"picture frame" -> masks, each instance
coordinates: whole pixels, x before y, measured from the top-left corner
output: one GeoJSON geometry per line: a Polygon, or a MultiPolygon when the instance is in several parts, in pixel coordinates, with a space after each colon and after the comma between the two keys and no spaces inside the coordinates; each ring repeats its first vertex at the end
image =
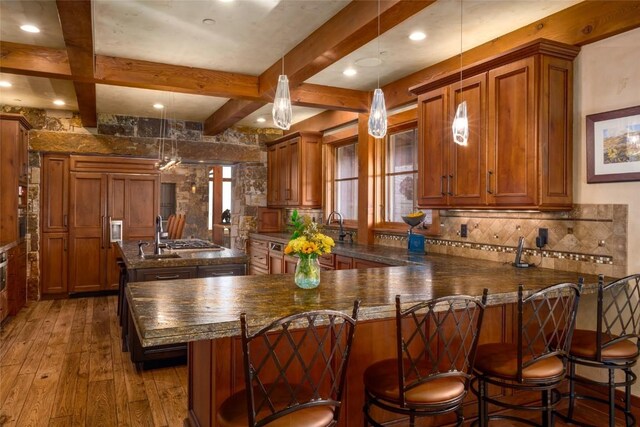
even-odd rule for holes
{"type": "Polygon", "coordinates": [[[585,116],[586,118],[587,183],[598,183],[632,181],[640,181],[640,105],[627,108],[585,116]]]}

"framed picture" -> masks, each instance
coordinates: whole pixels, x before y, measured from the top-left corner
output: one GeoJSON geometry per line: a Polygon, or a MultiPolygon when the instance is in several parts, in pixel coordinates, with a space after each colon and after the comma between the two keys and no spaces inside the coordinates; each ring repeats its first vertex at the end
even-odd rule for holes
{"type": "Polygon", "coordinates": [[[587,183],[631,181],[640,180],[640,105],[628,108],[586,116],[587,172],[587,183]]]}

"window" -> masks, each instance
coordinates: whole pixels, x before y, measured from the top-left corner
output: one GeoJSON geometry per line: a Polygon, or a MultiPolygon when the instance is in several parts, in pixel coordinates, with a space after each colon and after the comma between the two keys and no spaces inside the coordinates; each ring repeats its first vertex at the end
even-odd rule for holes
{"type": "Polygon", "coordinates": [[[170,215],[176,214],[176,183],[161,183],[160,202],[160,214],[162,217],[164,222],[166,222],[170,215]]]}
{"type": "Polygon", "coordinates": [[[385,217],[382,221],[389,222],[403,222],[401,216],[412,212],[415,206],[417,177],[417,129],[413,128],[390,134],[386,140],[384,170],[385,217]]]}
{"type": "Polygon", "coordinates": [[[345,145],[339,146],[335,148],[335,157],[333,191],[334,197],[333,204],[334,210],[339,211],[344,220],[357,220],[358,192],[358,165],[357,150],[358,144],[355,142],[345,145]]]}
{"type": "Polygon", "coordinates": [[[209,209],[208,226],[209,230],[212,230],[214,221],[217,223],[221,222],[221,216],[224,211],[228,209],[231,210],[231,199],[232,195],[231,176],[231,166],[214,166],[209,172],[209,209]]]}

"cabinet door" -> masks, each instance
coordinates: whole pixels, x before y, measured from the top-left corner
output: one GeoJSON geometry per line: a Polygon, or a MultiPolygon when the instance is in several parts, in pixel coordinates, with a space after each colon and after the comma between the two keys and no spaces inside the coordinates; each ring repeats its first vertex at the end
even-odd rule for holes
{"type": "Polygon", "coordinates": [[[302,171],[300,170],[301,144],[300,138],[296,138],[287,143],[287,149],[286,153],[287,157],[284,163],[286,164],[287,187],[285,195],[286,195],[286,204],[290,206],[300,206],[300,175],[302,171]]]}
{"type": "Polygon", "coordinates": [[[353,268],[358,269],[383,267],[387,267],[389,265],[387,264],[381,263],[367,260],[354,258],[353,261],[353,268]]]}
{"type": "Polygon", "coordinates": [[[280,206],[287,205],[290,195],[290,173],[291,169],[290,152],[290,146],[286,143],[276,144],[277,158],[276,172],[278,175],[278,188],[276,204],[280,206]]]}
{"type": "Polygon", "coordinates": [[[68,257],[68,235],[65,233],[42,233],[41,284],[42,294],[60,294],[67,293],[68,289],[67,285],[68,281],[67,263],[68,257]]]}
{"type": "Polygon", "coordinates": [[[279,180],[280,174],[278,160],[278,146],[272,146],[268,148],[267,157],[267,171],[268,175],[267,180],[267,204],[270,206],[275,206],[279,205],[280,198],[279,193],[280,188],[279,185],[279,180]]]}
{"type": "Polygon", "coordinates": [[[19,125],[17,121],[11,120],[0,120],[0,127],[0,210],[0,247],[18,240],[18,192],[19,160],[18,143],[19,125]]]}
{"type": "Polygon", "coordinates": [[[107,176],[99,173],[70,173],[69,241],[69,292],[97,291],[105,288],[106,280],[106,251],[108,247],[106,204],[107,200],[107,176]]]}
{"type": "MultiPolygon", "coordinates": [[[[463,80],[461,83],[452,84],[449,110],[454,118],[457,107],[462,101],[466,101],[467,105],[469,129],[469,138],[466,146],[462,146],[455,143],[452,137],[449,147],[449,160],[447,182],[447,190],[449,198],[449,205],[456,206],[478,206],[486,204],[486,124],[486,73],[463,80]]],[[[444,126],[451,132],[451,127],[444,126]]]]}
{"type": "Polygon", "coordinates": [[[489,104],[487,181],[488,203],[498,206],[530,206],[536,204],[536,181],[537,171],[536,152],[537,144],[536,121],[535,58],[526,58],[489,71],[489,85],[488,90],[489,104]]]}
{"type": "Polygon", "coordinates": [[[298,157],[303,164],[299,171],[299,205],[307,207],[321,207],[322,203],[322,161],[321,138],[309,137],[303,137],[301,144],[301,155],[298,157]]]}
{"type": "Polygon", "coordinates": [[[284,268],[283,267],[283,253],[274,251],[269,251],[268,258],[268,262],[269,274],[279,274],[283,273],[284,268]]]}
{"type": "Polygon", "coordinates": [[[294,274],[295,272],[296,267],[298,258],[291,256],[284,255],[284,261],[283,259],[284,273],[287,274],[294,274]]]}
{"type": "Polygon", "coordinates": [[[418,154],[418,193],[417,202],[419,206],[430,207],[447,206],[446,184],[448,173],[447,169],[448,145],[451,138],[451,122],[448,112],[449,107],[448,98],[448,88],[444,87],[427,93],[418,97],[418,127],[419,131],[418,154]]]}
{"type": "Polygon", "coordinates": [[[19,180],[22,182],[26,182],[28,179],[28,131],[23,127],[19,125],[18,147],[19,169],[19,180]]]}
{"type": "Polygon", "coordinates": [[[44,157],[41,171],[42,183],[42,224],[43,232],[64,232],[68,231],[68,194],[69,158],[64,156],[54,156],[46,155],[44,157]]]}
{"type": "Polygon", "coordinates": [[[353,258],[340,255],[336,255],[335,258],[335,270],[344,270],[353,268],[353,258]]]}

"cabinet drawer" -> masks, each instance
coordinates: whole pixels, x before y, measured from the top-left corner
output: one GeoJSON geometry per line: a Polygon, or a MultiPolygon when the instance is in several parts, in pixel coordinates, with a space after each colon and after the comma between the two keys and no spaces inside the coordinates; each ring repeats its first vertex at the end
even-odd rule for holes
{"type": "Polygon", "coordinates": [[[243,264],[229,264],[225,265],[205,266],[198,266],[198,272],[197,277],[200,278],[214,277],[233,276],[240,276],[246,274],[246,266],[243,264]]]}
{"type": "Polygon", "coordinates": [[[249,242],[249,246],[248,248],[251,253],[255,250],[259,250],[258,251],[262,250],[264,251],[268,250],[268,241],[256,240],[251,239],[249,242]]]}
{"type": "Polygon", "coordinates": [[[333,254],[324,254],[319,257],[319,262],[320,266],[326,269],[334,269],[335,261],[335,255],[333,254]]]}
{"type": "Polygon", "coordinates": [[[170,280],[187,279],[196,277],[196,267],[188,267],[186,268],[164,268],[146,269],[138,270],[136,274],[136,281],[147,281],[170,280]]]}
{"type": "Polygon", "coordinates": [[[268,269],[268,257],[266,251],[251,251],[250,253],[249,262],[252,267],[262,268],[266,270],[268,269]]]}

